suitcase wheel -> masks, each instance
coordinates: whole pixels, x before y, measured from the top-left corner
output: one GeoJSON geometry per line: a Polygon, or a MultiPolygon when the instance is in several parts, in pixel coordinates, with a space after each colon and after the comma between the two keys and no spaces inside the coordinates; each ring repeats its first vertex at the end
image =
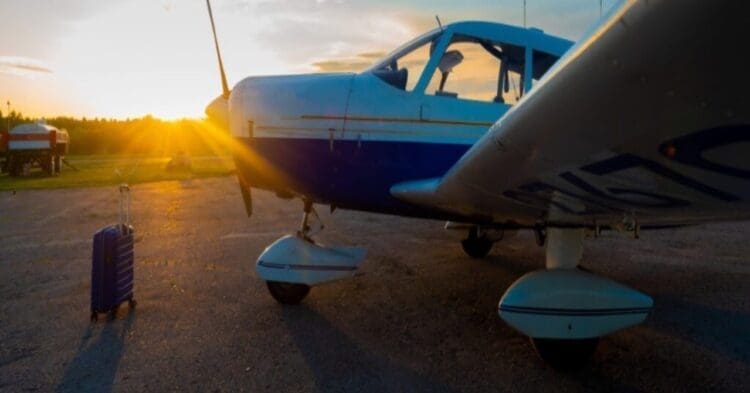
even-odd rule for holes
{"type": "Polygon", "coordinates": [[[130,308],[134,308],[138,305],[137,304],[136,300],[131,298],[128,302],[130,308]]]}
{"type": "Polygon", "coordinates": [[[90,321],[92,322],[96,322],[98,319],[98,313],[96,312],[92,312],[90,317],[90,321]]]}

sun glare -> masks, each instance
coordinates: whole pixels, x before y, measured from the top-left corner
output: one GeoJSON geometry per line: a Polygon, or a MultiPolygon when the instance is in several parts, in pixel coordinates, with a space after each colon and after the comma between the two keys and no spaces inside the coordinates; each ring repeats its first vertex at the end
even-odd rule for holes
{"type": "MultiPolygon", "coordinates": [[[[54,6],[35,10],[34,2],[5,2],[2,13],[15,16],[0,25],[0,100],[13,102],[14,109],[32,117],[73,116],[77,117],[136,118],[150,114],[161,119],[203,118],[205,106],[222,91],[205,1],[163,1],[135,0],[124,2],[63,2],[54,6]],[[43,23],[46,29],[26,29],[27,25],[43,23]],[[23,35],[13,35],[18,29],[25,29],[23,35]]],[[[326,1],[286,2],[227,1],[215,0],[213,5],[217,31],[230,87],[246,76],[296,73],[361,70],[400,44],[434,27],[433,11],[448,21],[467,19],[498,19],[514,24],[509,6],[478,4],[462,6],[439,5],[427,16],[419,3],[412,2],[386,2],[358,3],[326,1]]]]}

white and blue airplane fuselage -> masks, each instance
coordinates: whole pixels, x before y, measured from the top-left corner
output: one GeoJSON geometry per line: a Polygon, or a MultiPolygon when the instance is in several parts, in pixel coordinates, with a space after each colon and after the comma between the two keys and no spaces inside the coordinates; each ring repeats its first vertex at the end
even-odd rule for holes
{"type": "Polygon", "coordinates": [[[445,228],[464,231],[463,248],[470,257],[485,257],[506,230],[532,229],[539,245],[545,247],[545,269],[524,275],[508,288],[498,304],[498,315],[512,327],[531,338],[540,355],[557,368],[579,367],[592,355],[600,337],[642,322],[652,310],[653,300],[639,291],[579,269],[585,238],[597,237],[601,229],[612,229],[637,239],[642,231],[720,221],[750,219],[750,76],[744,64],[736,60],[737,38],[744,35],[750,3],[727,0],[646,1],[623,0],[573,47],[572,43],[537,30],[485,22],[461,22],[442,27],[409,42],[361,73],[246,78],[229,91],[222,73],[224,94],[207,107],[209,117],[227,123],[238,145],[235,156],[242,193],[248,213],[252,211],[250,188],[260,188],[303,200],[305,214],[299,234],[281,238],[260,255],[255,268],[275,299],[284,304],[301,302],[312,286],[352,275],[364,257],[363,249],[319,246],[310,239],[309,215],[315,203],[341,208],[452,221],[445,228]]]}
{"type": "MultiPolygon", "coordinates": [[[[271,190],[280,194],[303,196],[315,202],[348,209],[433,218],[451,218],[447,214],[409,204],[394,198],[390,192],[392,186],[404,181],[437,177],[445,173],[512,105],[499,100],[483,101],[429,91],[430,82],[439,71],[440,59],[450,44],[460,37],[462,42],[490,45],[506,57],[508,73],[515,68],[521,76],[520,82],[528,86],[551,66],[572,44],[568,41],[545,34],[538,30],[484,22],[463,22],[430,32],[401,47],[369,69],[358,74],[348,73],[300,75],[245,78],[233,88],[229,101],[230,112],[229,123],[232,135],[252,152],[255,160],[238,159],[238,173],[246,186],[271,190]],[[388,65],[424,45],[431,45],[432,54],[419,75],[408,75],[414,85],[410,92],[405,87],[405,80],[393,82],[387,73],[399,74],[388,65]],[[524,63],[524,55],[539,57],[536,65],[524,63]],[[257,165],[257,159],[263,160],[268,166],[257,165]]],[[[499,59],[491,84],[501,75],[503,60],[499,59]]],[[[499,90],[510,88],[499,83],[499,90]]]]}

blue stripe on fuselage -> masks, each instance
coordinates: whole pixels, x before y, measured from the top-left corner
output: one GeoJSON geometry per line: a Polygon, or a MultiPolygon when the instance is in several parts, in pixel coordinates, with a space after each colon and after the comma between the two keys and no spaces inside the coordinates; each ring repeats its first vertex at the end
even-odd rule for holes
{"type": "Polygon", "coordinates": [[[403,215],[420,216],[435,218],[435,213],[403,202],[391,196],[390,188],[395,184],[405,181],[439,177],[445,174],[471,146],[467,144],[448,144],[415,142],[334,140],[331,149],[331,141],[323,139],[270,138],[262,137],[246,141],[251,149],[293,181],[292,191],[311,197],[316,203],[331,204],[341,208],[403,215]]]}

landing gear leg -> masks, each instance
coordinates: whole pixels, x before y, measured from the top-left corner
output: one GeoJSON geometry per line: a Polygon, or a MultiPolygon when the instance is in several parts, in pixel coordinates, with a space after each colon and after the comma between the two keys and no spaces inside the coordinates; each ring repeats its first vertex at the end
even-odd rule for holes
{"type": "MultiPolygon", "coordinates": [[[[540,356],[544,360],[551,366],[562,371],[572,371],[582,368],[594,354],[599,340],[598,337],[583,339],[552,339],[530,337],[531,341],[534,348],[540,356]]],[[[542,232],[545,239],[541,242],[546,244],[546,269],[576,269],[582,258],[584,229],[550,228],[542,232]]]]}
{"type": "MultiPolygon", "coordinates": [[[[314,243],[311,237],[312,228],[310,224],[310,217],[314,218],[320,223],[320,219],[318,215],[313,206],[312,202],[308,199],[303,199],[304,206],[303,209],[304,213],[300,228],[297,233],[297,236],[309,242],[314,243]]],[[[319,224],[318,231],[322,230],[324,227],[322,224],[319,224]]]]}
{"type": "Polygon", "coordinates": [[[546,269],[576,269],[582,258],[584,233],[584,229],[550,228],[545,231],[546,243],[546,269]]]}

